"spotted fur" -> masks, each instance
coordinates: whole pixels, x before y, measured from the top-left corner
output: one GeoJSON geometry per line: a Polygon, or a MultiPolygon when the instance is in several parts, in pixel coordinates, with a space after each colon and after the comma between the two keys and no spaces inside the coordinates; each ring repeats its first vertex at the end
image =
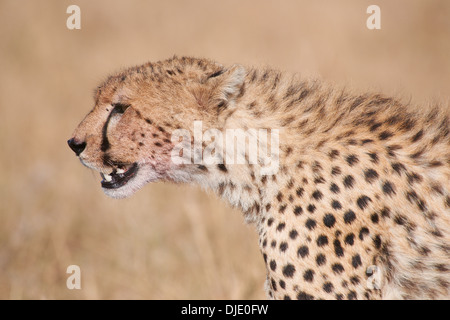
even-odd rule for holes
{"type": "Polygon", "coordinates": [[[108,78],[95,92],[95,106],[75,131],[71,143],[84,164],[103,173],[137,162],[140,168],[132,183],[116,190],[105,190],[111,197],[127,197],[147,183],[160,180],[195,183],[214,191],[228,202],[242,210],[247,221],[255,224],[259,237],[259,244],[267,271],[266,290],[271,299],[425,299],[450,298],[450,153],[449,108],[435,107],[420,112],[392,98],[377,94],[354,94],[310,80],[268,69],[246,68],[238,65],[226,67],[209,60],[184,57],[129,68],[108,78]],[[175,165],[169,157],[174,145],[170,134],[176,129],[184,129],[191,133],[195,119],[203,121],[203,129],[252,128],[280,129],[280,167],[276,175],[261,175],[260,164],[233,165],[225,163],[217,165],[189,164],[175,165]],[[119,108],[118,116],[111,116],[113,108],[119,108]]]}

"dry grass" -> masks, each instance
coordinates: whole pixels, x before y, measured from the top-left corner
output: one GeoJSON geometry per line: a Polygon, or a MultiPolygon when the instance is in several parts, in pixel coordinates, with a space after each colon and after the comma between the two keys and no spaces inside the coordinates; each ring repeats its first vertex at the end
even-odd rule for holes
{"type": "Polygon", "coordinates": [[[367,1],[163,1],[73,1],[82,9],[82,31],[70,31],[65,28],[67,1],[2,1],[0,5],[0,56],[2,63],[0,78],[0,164],[3,169],[0,179],[0,299],[114,299],[118,298],[177,299],[258,299],[265,298],[263,287],[265,272],[253,227],[245,225],[239,212],[234,212],[212,195],[207,195],[195,187],[158,184],[150,185],[130,199],[118,201],[105,198],[100,189],[98,176],[81,167],[66,143],[76,125],[92,106],[92,90],[105,75],[121,67],[165,58],[174,54],[204,56],[228,63],[268,65],[309,75],[318,75],[330,81],[347,84],[358,89],[376,88],[389,94],[396,93],[421,104],[429,98],[445,100],[450,94],[450,1],[376,1],[382,7],[382,31],[368,31],[365,26],[367,1]],[[82,290],[67,290],[65,269],[71,264],[80,265],[82,272],[82,290]]]}

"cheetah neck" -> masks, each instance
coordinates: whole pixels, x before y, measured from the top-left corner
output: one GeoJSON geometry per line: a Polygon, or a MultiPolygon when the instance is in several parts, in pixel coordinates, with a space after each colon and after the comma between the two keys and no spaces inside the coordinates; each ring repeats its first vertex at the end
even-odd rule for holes
{"type": "MultiPolygon", "coordinates": [[[[254,222],[270,209],[272,201],[276,197],[281,185],[286,184],[292,174],[289,170],[291,164],[287,158],[288,153],[292,153],[292,130],[297,129],[299,121],[303,121],[302,130],[307,132],[310,119],[321,116],[311,110],[305,114],[299,115],[298,110],[304,109],[307,98],[312,99],[323,98],[323,92],[315,82],[302,82],[297,79],[289,78],[283,78],[282,74],[272,70],[268,70],[261,73],[255,69],[247,72],[246,80],[237,99],[219,114],[219,124],[224,138],[228,129],[238,129],[256,138],[257,146],[252,149],[247,143],[244,164],[230,164],[228,160],[224,159],[223,164],[206,165],[198,166],[199,170],[191,176],[196,183],[207,189],[212,190],[234,207],[238,208],[242,211],[247,222],[254,222]],[[296,119],[296,128],[285,120],[290,117],[296,119]],[[252,160],[258,154],[256,162],[252,160]],[[267,155],[266,159],[260,155],[267,155]]],[[[301,153],[301,137],[296,133],[296,145],[301,153]]],[[[234,145],[225,144],[224,148],[226,155],[234,145]]]]}

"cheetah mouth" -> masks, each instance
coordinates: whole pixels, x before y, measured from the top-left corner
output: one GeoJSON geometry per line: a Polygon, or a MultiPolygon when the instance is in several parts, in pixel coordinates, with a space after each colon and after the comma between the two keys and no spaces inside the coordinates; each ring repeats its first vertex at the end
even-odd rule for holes
{"type": "Polygon", "coordinates": [[[101,182],[102,187],[106,189],[117,189],[122,187],[128,183],[132,179],[135,177],[139,169],[138,163],[134,163],[126,167],[120,167],[114,170],[109,174],[104,173],[100,173],[103,180],[101,182]]]}

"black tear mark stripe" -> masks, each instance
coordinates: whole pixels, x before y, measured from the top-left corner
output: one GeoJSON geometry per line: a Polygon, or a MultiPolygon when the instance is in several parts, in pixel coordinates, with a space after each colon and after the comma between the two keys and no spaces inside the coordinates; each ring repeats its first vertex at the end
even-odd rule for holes
{"type": "Polygon", "coordinates": [[[130,108],[130,105],[118,103],[114,104],[112,104],[113,108],[108,117],[102,129],[102,137],[101,150],[102,152],[106,152],[110,147],[110,145],[109,141],[107,137],[107,131],[108,125],[112,116],[118,113],[122,115],[129,106],[130,108]]]}

